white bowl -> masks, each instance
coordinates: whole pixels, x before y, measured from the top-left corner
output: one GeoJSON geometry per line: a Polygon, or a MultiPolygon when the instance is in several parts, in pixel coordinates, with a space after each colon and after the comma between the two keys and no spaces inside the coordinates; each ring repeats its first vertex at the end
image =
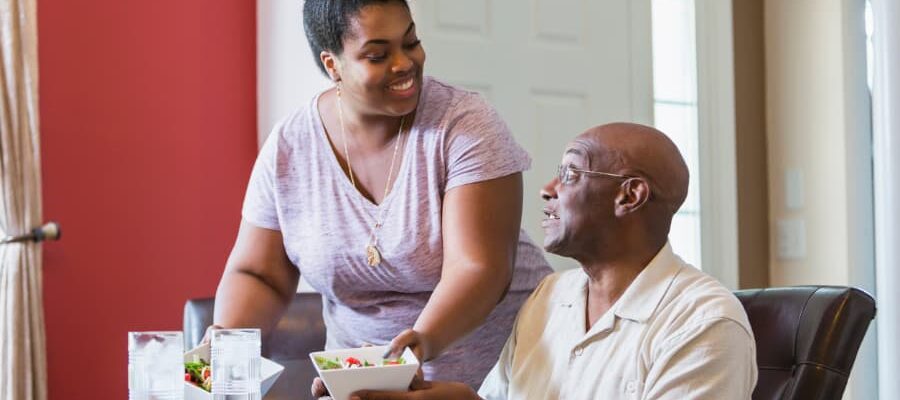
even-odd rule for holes
{"type": "Polygon", "coordinates": [[[352,393],[361,390],[379,390],[406,391],[419,367],[419,362],[414,354],[407,348],[402,355],[406,364],[392,365],[380,365],[383,360],[382,356],[388,350],[388,346],[367,347],[309,353],[310,359],[327,388],[333,400],[348,400],[352,393]],[[337,369],[321,370],[315,360],[316,356],[332,359],[337,357],[342,360],[351,356],[363,362],[367,361],[376,366],[345,369],[337,369]]]}
{"type": "MultiPolygon", "coordinates": [[[[260,367],[261,385],[261,395],[265,395],[283,371],[285,367],[266,358],[262,358],[260,367]]],[[[189,382],[184,382],[185,392],[185,400],[213,400],[212,394],[189,382]]],[[[189,351],[184,354],[184,362],[193,362],[195,355],[208,362],[211,360],[210,355],[210,345],[206,344],[197,347],[189,351]]]]}

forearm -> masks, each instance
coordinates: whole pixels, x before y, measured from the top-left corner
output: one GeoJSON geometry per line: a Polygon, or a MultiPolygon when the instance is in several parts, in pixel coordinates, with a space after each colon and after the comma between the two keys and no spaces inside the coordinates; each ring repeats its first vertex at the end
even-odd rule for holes
{"type": "Polygon", "coordinates": [[[428,303],[420,315],[413,329],[423,336],[426,347],[422,354],[427,358],[434,358],[454,342],[482,324],[486,318],[500,301],[511,282],[516,256],[521,215],[521,195],[522,191],[521,174],[517,173],[508,176],[454,188],[445,195],[442,227],[444,244],[444,255],[441,278],[428,303]]]}
{"type": "Polygon", "coordinates": [[[261,329],[264,337],[275,326],[293,297],[280,292],[256,275],[236,269],[228,269],[224,274],[216,292],[214,315],[214,324],[227,328],[248,327],[256,327],[261,329]]]}
{"type": "Polygon", "coordinates": [[[423,354],[427,359],[434,358],[455,341],[480,326],[502,298],[511,279],[511,270],[505,266],[494,268],[457,268],[456,272],[443,277],[419,317],[413,329],[426,337],[429,345],[428,354],[423,354]]]}

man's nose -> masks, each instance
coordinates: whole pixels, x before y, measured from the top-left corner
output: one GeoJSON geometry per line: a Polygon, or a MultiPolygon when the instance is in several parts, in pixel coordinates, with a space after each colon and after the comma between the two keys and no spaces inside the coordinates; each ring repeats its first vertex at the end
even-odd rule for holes
{"type": "Polygon", "coordinates": [[[540,193],[543,200],[547,201],[557,198],[556,188],[558,184],[558,178],[554,178],[542,187],[540,193]]]}

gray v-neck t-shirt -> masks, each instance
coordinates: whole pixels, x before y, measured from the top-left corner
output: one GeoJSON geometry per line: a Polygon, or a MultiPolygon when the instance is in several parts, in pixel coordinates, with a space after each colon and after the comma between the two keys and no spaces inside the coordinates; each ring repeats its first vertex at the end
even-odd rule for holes
{"type": "MultiPolygon", "coordinates": [[[[529,169],[531,159],[515,141],[504,122],[483,98],[426,76],[416,116],[406,137],[395,184],[380,205],[374,204],[355,189],[338,163],[318,114],[318,96],[278,124],[262,148],[252,172],[243,207],[243,219],[256,226],[281,231],[287,255],[311,286],[323,295],[323,314],[327,329],[326,348],[333,349],[385,344],[403,330],[411,328],[440,280],[443,258],[441,219],[444,194],[456,187],[509,175],[529,169]],[[378,233],[378,245],[384,260],[374,268],[367,264],[365,251],[374,221],[384,208],[384,222],[378,233]]],[[[513,281],[508,295],[489,316],[484,324],[423,367],[428,379],[463,381],[477,388],[498,357],[510,331],[519,308],[538,282],[551,271],[541,251],[521,230],[513,281]]]]}

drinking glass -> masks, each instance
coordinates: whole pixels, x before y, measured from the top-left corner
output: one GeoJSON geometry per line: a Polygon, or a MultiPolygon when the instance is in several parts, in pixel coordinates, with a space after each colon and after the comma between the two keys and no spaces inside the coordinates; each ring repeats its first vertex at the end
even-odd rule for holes
{"type": "Polygon", "coordinates": [[[154,332],[128,332],[128,341],[129,400],[184,400],[184,366],[183,359],[184,345],[182,331],[158,331],[154,332]]]}
{"type": "Polygon", "coordinates": [[[261,338],[259,329],[214,329],[211,334],[211,352],[212,392],[214,400],[261,400],[261,338]]]}

